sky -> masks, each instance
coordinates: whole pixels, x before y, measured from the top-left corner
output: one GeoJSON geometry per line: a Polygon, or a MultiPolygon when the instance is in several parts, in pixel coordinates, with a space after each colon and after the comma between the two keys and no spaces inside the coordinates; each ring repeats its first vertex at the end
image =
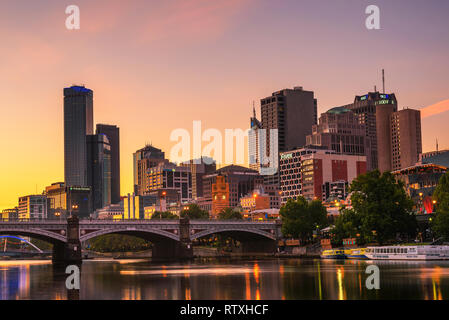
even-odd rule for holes
{"type": "Polygon", "coordinates": [[[132,192],[132,153],[149,143],[164,150],[168,156],[175,142],[169,140],[173,129],[182,128],[192,133],[192,121],[201,120],[203,129],[248,129],[253,100],[260,116],[259,100],[278,90],[300,86],[315,92],[319,114],[333,107],[353,102],[354,97],[382,87],[381,69],[386,71],[386,91],[397,95],[400,110],[405,107],[422,109],[423,150],[434,151],[437,138],[440,149],[449,148],[449,132],[446,125],[449,121],[449,0],[277,0],[130,0],[42,0],[38,1],[0,0],[0,209],[16,206],[20,196],[42,192],[46,186],[64,179],[63,158],[63,88],[75,84],[83,84],[94,91],[94,122],[119,125],[121,138],[121,194],[132,192]],[[368,30],[365,26],[367,5],[377,5],[380,9],[380,30],[368,30]],[[80,30],[68,30],[65,25],[67,5],[77,5],[80,9],[80,30]]]}

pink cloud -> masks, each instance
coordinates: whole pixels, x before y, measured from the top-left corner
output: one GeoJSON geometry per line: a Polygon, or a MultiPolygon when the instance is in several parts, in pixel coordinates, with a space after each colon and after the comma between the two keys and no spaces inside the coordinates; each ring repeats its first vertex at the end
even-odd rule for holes
{"type": "Polygon", "coordinates": [[[422,109],[421,108],[421,112],[422,118],[424,118],[439,114],[444,112],[449,111],[449,100],[445,100],[429,106],[428,106],[422,109]]]}

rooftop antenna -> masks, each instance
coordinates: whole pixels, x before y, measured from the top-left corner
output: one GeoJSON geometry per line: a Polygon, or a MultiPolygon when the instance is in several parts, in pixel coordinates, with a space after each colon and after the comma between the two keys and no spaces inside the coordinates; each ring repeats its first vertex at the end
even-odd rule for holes
{"type": "Polygon", "coordinates": [[[436,139],[436,148],[437,154],[439,150],[438,149],[438,139],[436,139]]]}
{"type": "Polygon", "coordinates": [[[254,100],[253,100],[252,104],[253,106],[253,117],[256,118],[255,102],[254,100]]]}
{"type": "Polygon", "coordinates": [[[374,88],[374,92],[377,92],[377,86],[375,84],[374,88]]]}
{"type": "Polygon", "coordinates": [[[382,76],[383,90],[383,94],[385,94],[385,73],[383,68],[382,71],[382,76]]]}

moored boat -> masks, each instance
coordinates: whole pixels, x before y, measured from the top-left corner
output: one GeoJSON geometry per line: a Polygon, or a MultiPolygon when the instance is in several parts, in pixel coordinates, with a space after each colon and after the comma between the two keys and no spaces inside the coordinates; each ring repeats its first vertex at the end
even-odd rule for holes
{"type": "Polygon", "coordinates": [[[347,259],[353,259],[364,260],[368,259],[368,258],[365,253],[366,249],[367,248],[354,248],[356,249],[351,249],[345,250],[345,254],[347,259]]]}
{"type": "Polygon", "coordinates": [[[323,259],[346,259],[345,251],[341,249],[332,249],[328,250],[323,250],[320,256],[323,259]]]}
{"type": "Polygon", "coordinates": [[[365,253],[366,257],[371,260],[428,260],[426,261],[435,260],[449,260],[449,246],[429,245],[422,245],[418,246],[392,246],[374,247],[370,247],[366,248],[365,253]]]}

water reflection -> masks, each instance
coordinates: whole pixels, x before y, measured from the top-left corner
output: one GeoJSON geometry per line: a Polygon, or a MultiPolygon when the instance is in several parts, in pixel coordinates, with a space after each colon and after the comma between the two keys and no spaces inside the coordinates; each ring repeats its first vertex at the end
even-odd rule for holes
{"type": "Polygon", "coordinates": [[[65,271],[55,271],[49,261],[0,261],[0,299],[124,299],[128,300],[163,299],[196,300],[201,299],[318,299],[322,300],[371,299],[426,299],[441,300],[448,296],[449,284],[449,262],[376,262],[381,272],[381,290],[369,290],[365,288],[366,268],[372,261],[337,261],[292,259],[248,260],[204,259],[192,262],[164,264],[141,260],[122,260],[84,261],[81,277],[81,291],[67,291],[65,287],[65,271]]]}

